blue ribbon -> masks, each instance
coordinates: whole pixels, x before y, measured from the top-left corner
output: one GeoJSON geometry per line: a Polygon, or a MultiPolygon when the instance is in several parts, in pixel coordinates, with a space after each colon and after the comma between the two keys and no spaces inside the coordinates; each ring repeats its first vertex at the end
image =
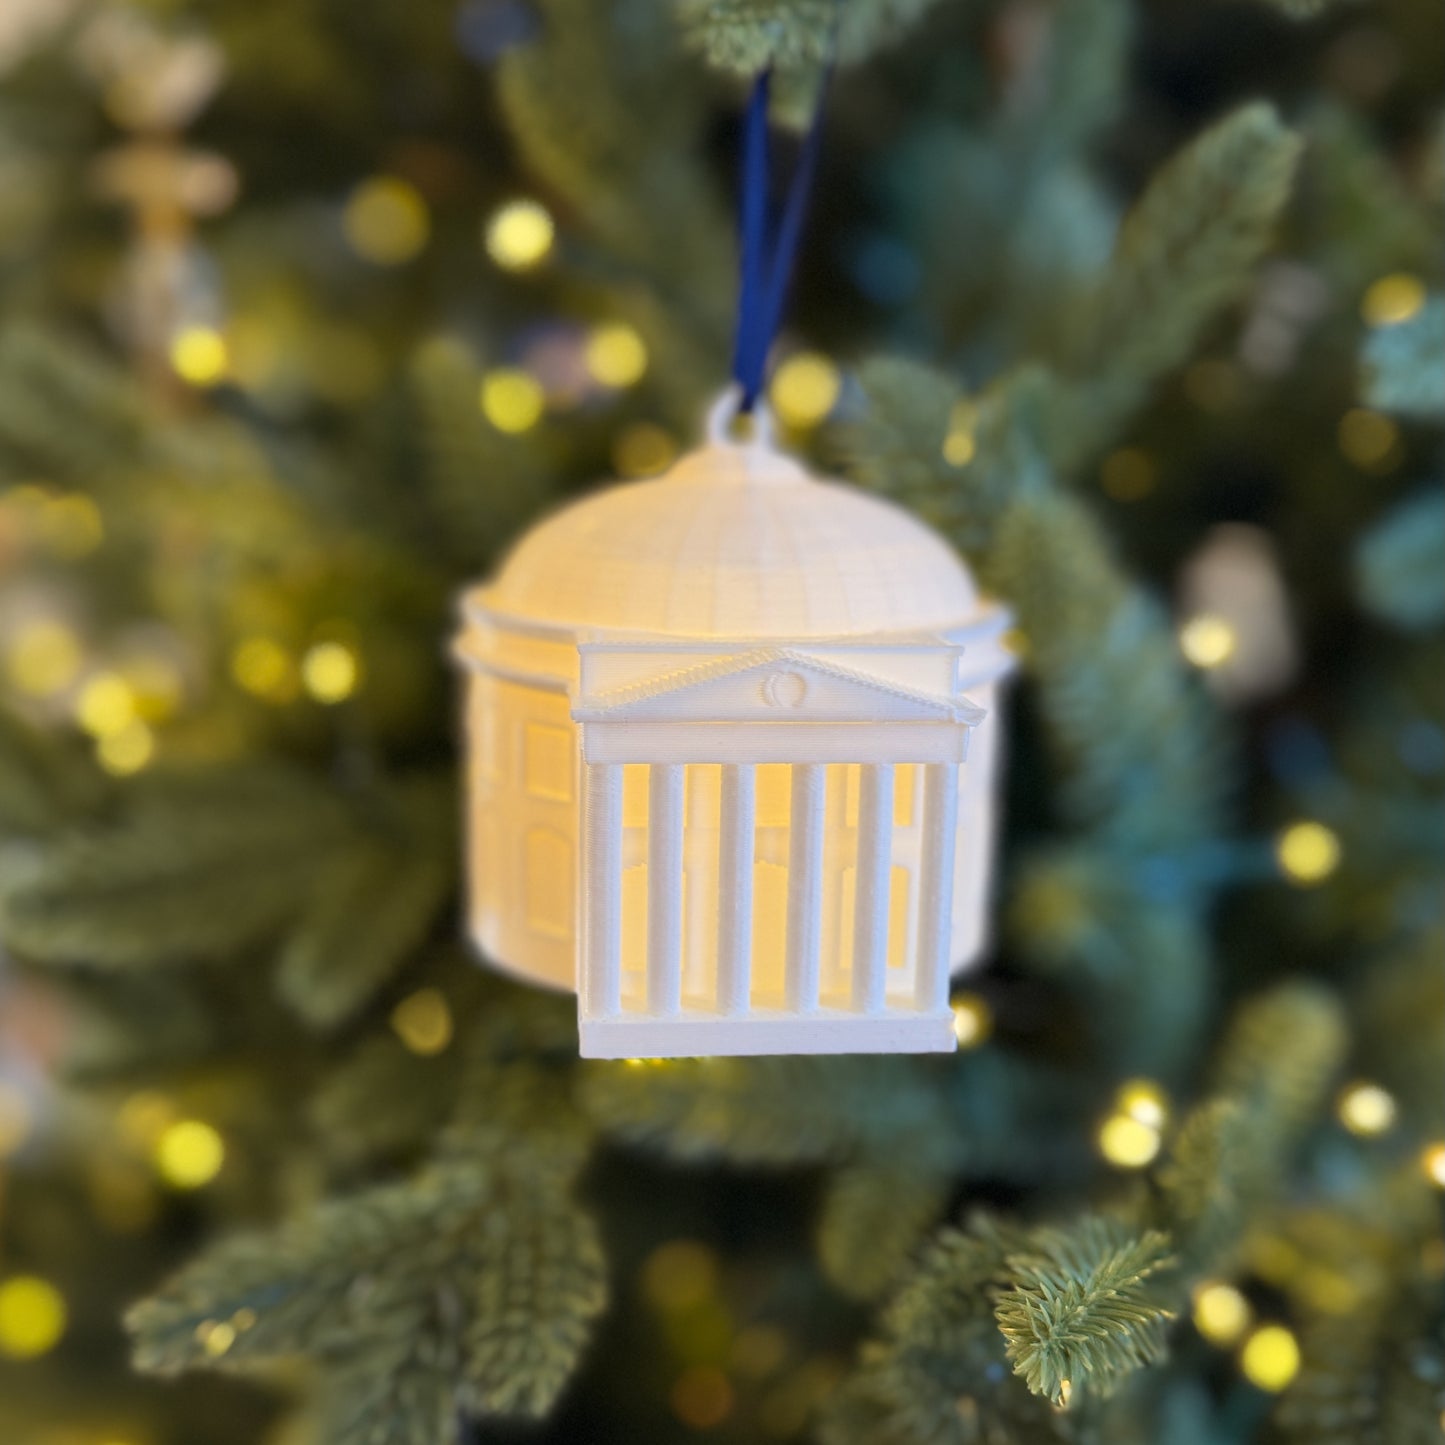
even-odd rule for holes
{"type": "Polygon", "coordinates": [[[807,132],[775,235],[769,235],[769,172],[768,113],[772,71],[764,70],[754,84],[745,120],[743,192],[741,210],[741,288],[732,374],[741,391],[740,413],[749,414],[762,392],[768,355],[781,322],[802,231],[820,146],[824,98],[831,74],[831,65],[823,78],[817,110],[807,132]]]}

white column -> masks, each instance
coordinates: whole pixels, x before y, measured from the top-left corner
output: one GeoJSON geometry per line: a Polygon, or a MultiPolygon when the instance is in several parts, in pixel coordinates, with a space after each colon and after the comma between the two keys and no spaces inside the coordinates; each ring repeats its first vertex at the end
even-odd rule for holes
{"type": "Polygon", "coordinates": [[[788,1010],[805,1012],[817,1009],[819,994],[826,766],[819,764],[799,764],[792,767],[786,947],[786,999],[788,1010]]]}
{"type": "Polygon", "coordinates": [[[852,1002],[855,1011],[870,1014],[880,1013],[885,1008],[893,799],[893,767],[889,764],[861,766],[858,821],[852,1002]]]}
{"type": "Polygon", "coordinates": [[[647,1012],[658,1015],[670,1015],[679,1012],[681,996],[681,936],[684,764],[652,764],[649,777],[647,977],[647,1012]]]}
{"type": "Polygon", "coordinates": [[[923,838],[919,896],[919,921],[915,1003],[920,1011],[933,1012],[945,1009],[948,1003],[954,872],[957,828],[959,766],[955,763],[933,763],[924,765],[923,838]]]}
{"type": "Polygon", "coordinates": [[[720,817],[720,844],[718,885],[717,1012],[732,1017],[748,1012],[751,978],[756,790],[755,768],[750,765],[726,764],[722,766],[720,817]]]}
{"type": "Polygon", "coordinates": [[[593,764],[585,766],[584,819],[583,955],[581,975],[583,1011],[587,1017],[605,1017],[621,1012],[621,889],[622,867],[622,766],[615,764],[593,764]]]}

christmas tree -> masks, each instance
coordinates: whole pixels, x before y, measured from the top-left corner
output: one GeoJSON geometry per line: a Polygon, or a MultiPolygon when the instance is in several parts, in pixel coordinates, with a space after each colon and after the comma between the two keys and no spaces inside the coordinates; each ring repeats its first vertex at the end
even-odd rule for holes
{"type": "Polygon", "coordinates": [[[1220,0],[430,0],[376,7],[303,0],[10,0],[0,15],[0,1011],[0,1439],[15,1445],[477,1445],[484,1441],[816,1441],[823,1445],[1425,1445],[1445,1421],[1445,729],[1440,625],[1445,622],[1445,20],[1429,0],[1220,0]],[[541,511],[604,480],[665,470],[727,378],[737,284],[737,169],[748,83],[766,69],[783,160],[822,107],[820,173],[768,396],[792,449],[910,507],[945,532],[1016,620],[1002,872],[991,956],[954,991],[958,1055],[580,1062],[574,1004],[482,969],[462,940],[453,601],[541,511]]]}

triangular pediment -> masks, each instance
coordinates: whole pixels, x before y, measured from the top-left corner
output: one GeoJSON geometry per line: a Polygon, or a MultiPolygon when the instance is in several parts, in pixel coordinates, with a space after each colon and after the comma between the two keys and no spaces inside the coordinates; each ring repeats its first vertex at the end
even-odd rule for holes
{"type": "Polygon", "coordinates": [[[582,722],[716,722],[817,721],[867,723],[930,722],[977,724],[985,712],[968,701],[911,691],[889,680],[827,662],[795,649],[762,649],[667,672],[617,690],[582,698],[572,715],[582,722]]]}

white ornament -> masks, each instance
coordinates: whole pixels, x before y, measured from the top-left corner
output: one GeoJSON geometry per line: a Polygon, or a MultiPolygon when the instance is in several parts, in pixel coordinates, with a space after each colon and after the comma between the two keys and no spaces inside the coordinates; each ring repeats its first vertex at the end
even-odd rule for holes
{"type": "Polygon", "coordinates": [[[587,1057],[950,1051],[956,1046],[948,1000],[950,974],[975,960],[985,942],[1000,722],[997,689],[1013,662],[999,640],[1010,619],[1002,608],[980,600],[967,570],[943,539],[900,507],[839,482],[817,480],[771,446],[764,416],[749,442],[730,441],[731,396],[714,408],[708,442],[660,478],[610,488],[561,510],[525,535],[491,582],[467,593],[457,653],[468,672],[470,930],[487,961],[509,973],[579,994],[581,1053],[587,1057]]]}

